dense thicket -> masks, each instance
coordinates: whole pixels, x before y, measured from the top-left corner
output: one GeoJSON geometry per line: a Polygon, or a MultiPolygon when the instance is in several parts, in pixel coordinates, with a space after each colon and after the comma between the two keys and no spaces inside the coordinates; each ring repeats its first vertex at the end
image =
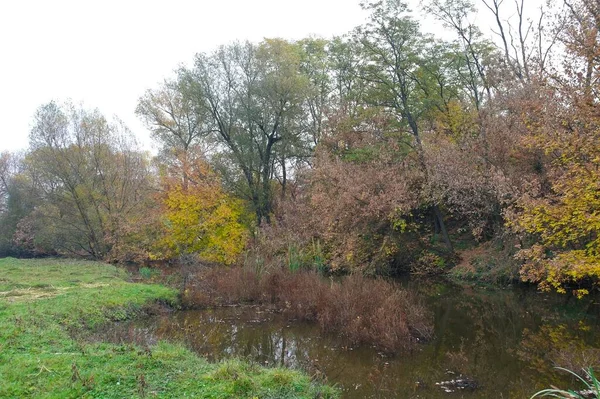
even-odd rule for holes
{"type": "Polygon", "coordinates": [[[457,261],[464,246],[495,239],[516,250],[522,279],[562,291],[572,286],[580,296],[600,278],[598,85],[600,6],[596,0],[566,0],[544,8],[531,20],[524,0],[510,5],[498,1],[430,0],[424,8],[446,28],[446,39],[425,34],[406,5],[397,0],[365,1],[369,20],[346,35],[329,40],[310,38],[292,42],[279,39],[234,43],[196,56],[192,66],[179,68],[173,77],[140,98],[137,111],[162,149],[154,161],[134,148],[129,132],[117,123],[108,123],[99,113],[51,104],[41,107],[36,116],[29,149],[25,155],[3,154],[0,160],[0,252],[84,253],[97,258],[123,259],[168,258],[193,253],[213,261],[232,263],[248,244],[244,264],[257,266],[283,264],[337,271],[434,273],[457,261]],[[477,6],[495,19],[494,35],[489,37],[471,22],[477,6]]]}

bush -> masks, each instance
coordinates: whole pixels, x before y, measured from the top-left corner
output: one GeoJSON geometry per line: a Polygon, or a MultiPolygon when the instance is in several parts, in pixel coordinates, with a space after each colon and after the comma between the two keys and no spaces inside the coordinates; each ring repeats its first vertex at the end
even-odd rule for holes
{"type": "Polygon", "coordinates": [[[146,280],[149,280],[159,275],[160,273],[158,270],[147,267],[143,267],[139,269],[139,273],[142,278],[146,280]]]}

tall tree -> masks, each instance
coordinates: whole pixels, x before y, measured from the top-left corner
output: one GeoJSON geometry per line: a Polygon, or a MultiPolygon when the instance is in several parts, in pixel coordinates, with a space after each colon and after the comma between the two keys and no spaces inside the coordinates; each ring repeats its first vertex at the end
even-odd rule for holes
{"type": "Polygon", "coordinates": [[[188,183],[187,169],[186,165],[195,161],[192,156],[198,153],[197,147],[201,145],[201,141],[210,131],[206,123],[206,117],[182,88],[182,81],[178,80],[167,80],[158,88],[154,90],[148,90],[139,100],[136,112],[150,130],[155,140],[160,143],[163,162],[172,163],[182,163],[178,168],[182,173],[183,186],[186,187],[188,183]]]}
{"type": "Polygon", "coordinates": [[[9,186],[9,182],[11,177],[11,154],[7,152],[0,153],[0,213],[6,212],[6,204],[8,197],[9,186]]]}
{"type": "Polygon", "coordinates": [[[547,29],[547,22],[551,14],[553,2],[549,1],[539,6],[536,14],[525,7],[531,3],[524,0],[517,0],[510,2],[514,7],[507,11],[503,0],[479,0],[482,7],[491,13],[495,21],[495,27],[492,31],[498,40],[498,48],[502,51],[504,63],[511,72],[513,77],[521,83],[528,82],[534,77],[549,71],[551,54],[556,44],[564,17],[557,13],[557,23],[554,29],[547,29]]]}
{"type": "Polygon", "coordinates": [[[521,250],[519,254],[524,263],[521,273],[524,280],[540,284],[540,288],[555,289],[562,293],[571,287],[577,296],[588,294],[587,288],[578,286],[583,282],[590,282],[597,287],[600,280],[600,119],[597,106],[600,83],[597,76],[600,69],[600,8],[597,1],[587,0],[571,1],[566,0],[565,4],[570,12],[560,39],[565,42],[564,75],[545,80],[545,91],[532,102],[524,105],[521,111],[529,132],[522,143],[540,153],[540,169],[544,169],[544,175],[532,180],[534,184],[519,197],[516,206],[512,209],[510,223],[515,230],[533,239],[534,244],[521,250]]]}
{"type": "Polygon", "coordinates": [[[144,211],[143,207],[151,182],[146,157],[136,149],[134,140],[128,129],[118,121],[111,123],[97,111],[88,111],[69,104],[62,105],[52,102],[39,108],[35,115],[34,125],[30,135],[30,151],[25,160],[27,174],[43,202],[43,206],[37,208],[32,220],[35,225],[33,231],[39,243],[60,251],[76,254],[85,254],[95,258],[120,257],[126,234],[129,229],[139,223],[144,211]]]}
{"type": "Polygon", "coordinates": [[[297,128],[302,111],[302,107],[308,82],[307,78],[299,73],[301,60],[298,46],[281,40],[267,40],[257,45],[246,43],[238,43],[221,48],[211,55],[197,54],[194,69],[181,71],[186,83],[186,90],[195,101],[196,108],[210,116],[210,138],[217,146],[217,154],[211,157],[220,164],[222,173],[233,187],[253,204],[259,222],[270,221],[273,197],[272,183],[277,167],[286,167],[286,161],[295,155],[288,153],[293,143],[299,141],[301,130],[297,128]],[[283,157],[284,161],[278,163],[278,157],[283,157]]]}
{"type": "Polygon", "coordinates": [[[471,20],[476,7],[470,0],[432,0],[426,5],[425,10],[431,13],[448,28],[457,33],[456,47],[457,63],[457,71],[462,81],[462,86],[469,94],[477,110],[481,108],[485,100],[491,98],[492,85],[488,76],[488,64],[486,60],[491,52],[491,43],[485,40],[481,31],[471,20]]]}
{"type": "Polygon", "coordinates": [[[304,117],[300,119],[301,125],[311,139],[313,146],[317,144],[320,139],[323,132],[327,113],[331,108],[331,100],[333,89],[333,80],[331,74],[331,68],[329,56],[329,42],[323,39],[311,38],[300,40],[296,45],[300,48],[301,63],[300,64],[300,72],[305,75],[310,83],[306,91],[304,117]]]}
{"type": "MultiPolygon", "coordinates": [[[[400,126],[412,136],[420,167],[426,172],[422,142],[423,126],[432,110],[443,106],[445,95],[452,92],[446,87],[448,83],[444,76],[439,74],[440,70],[436,60],[430,57],[435,54],[431,39],[422,34],[416,21],[410,16],[407,5],[397,0],[386,0],[366,3],[362,6],[371,12],[368,23],[356,29],[355,38],[360,43],[362,60],[361,77],[368,85],[365,99],[367,103],[373,106],[383,107],[393,113],[399,121],[400,126]]],[[[448,249],[453,250],[438,203],[434,199],[431,208],[448,249]]]]}
{"type": "Polygon", "coordinates": [[[360,45],[348,35],[341,37],[336,37],[330,41],[328,48],[328,54],[331,71],[330,72],[334,87],[332,94],[332,100],[335,105],[336,109],[342,109],[349,115],[355,116],[363,104],[362,99],[365,87],[364,82],[359,75],[359,67],[361,63],[361,58],[360,45]]]}

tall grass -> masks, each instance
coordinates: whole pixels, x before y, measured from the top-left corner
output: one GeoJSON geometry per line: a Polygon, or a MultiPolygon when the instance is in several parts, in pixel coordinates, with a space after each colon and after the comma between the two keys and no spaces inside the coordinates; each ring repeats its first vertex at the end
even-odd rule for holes
{"type": "Polygon", "coordinates": [[[552,397],[564,399],[600,399],[600,382],[594,373],[592,367],[584,371],[583,375],[580,375],[568,369],[558,367],[556,368],[571,374],[583,383],[584,388],[578,391],[572,390],[564,390],[556,388],[545,389],[534,394],[531,399],[538,397],[552,397]]]}
{"type": "Polygon", "coordinates": [[[288,269],[292,272],[296,272],[300,270],[311,270],[316,271],[321,274],[326,274],[329,270],[329,266],[326,264],[324,255],[321,246],[320,241],[313,239],[310,245],[304,248],[292,243],[288,243],[287,254],[287,263],[288,269]]]}
{"type": "Polygon", "coordinates": [[[159,277],[160,273],[159,271],[148,267],[143,267],[139,269],[139,273],[142,278],[146,280],[150,280],[155,277],[159,277]]]}
{"type": "Polygon", "coordinates": [[[418,300],[406,291],[399,289],[396,284],[380,279],[370,279],[356,274],[337,280],[327,279],[312,271],[292,272],[285,268],[261,272],[247,266],[228,269],[218,268],[207,268],[197,273],[184,290],[183,301],[186,306],[199,307],[252,303],[270,305],[292,318],[317,323],[323,331],[342,335],[352,344],[364,344],[373,345],[389,353],[400,352],[412,348],[416,342],[431,339],[432,329],[429,316],[418,300]]]}

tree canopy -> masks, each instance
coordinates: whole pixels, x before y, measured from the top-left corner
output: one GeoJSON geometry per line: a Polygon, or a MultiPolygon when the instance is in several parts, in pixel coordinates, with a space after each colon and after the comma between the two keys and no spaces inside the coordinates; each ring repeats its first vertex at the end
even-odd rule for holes
{"type": "Polygon", "coordinates": [[[399,273],[406,271],[430,273],[458,264],[464,247],[499,241],[517,267],[520,278],[546,288],[585,294],[600,281],[598,111],[599,9],[595,0],[566,0],[542,7],[532,20],[525,0],[511,3],[494,0],[428,0],[422,8],[448,30],[444,37],[425,34],[414,14],[402,0],[363,1],[368,19],[345,35],[331,38],[309,37],[294,41],[274,38],[225,44],[213,51],[196,54],[192,63],[181,67],[154,88],[140,94],[136,112],[161,150],[154,156],[139,150],[130,131],[119,120],[109,120],[98,111],[55,102],[41,106],[34,117],[29,149],[25,153],[0,155],[0,253],[61,253],[113,260],[173,258],[192,253],[207,261],[235,264],[245,252],[245,262],[288,262],[299,257],[330,272],[399,273]],[[489,34],[472,23],[475,10],[488,13],[496,25],[489,34]]]}

